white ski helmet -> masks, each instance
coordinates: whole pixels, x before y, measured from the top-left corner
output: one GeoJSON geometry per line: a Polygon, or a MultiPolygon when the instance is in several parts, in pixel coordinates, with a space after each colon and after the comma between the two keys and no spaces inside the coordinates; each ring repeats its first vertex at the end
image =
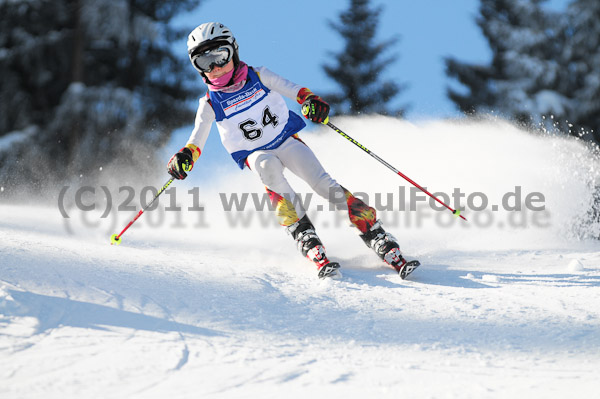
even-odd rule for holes
{"type": "Polygon", "coordinates": [[[187,43],[188,55],[193,66],[203,75],[204,75],[203,71],[198,68],[193,59],[195,55],[201,51],[212,47],[219,44],[229,44],[233,50],[232,58],[233,58],[236,68],[239,63],[238,49],[238,45],[234,36],[229,28],[222,24],[217,22],[211,22],[202,24],[197,27],[189,34],[187,43]]]}

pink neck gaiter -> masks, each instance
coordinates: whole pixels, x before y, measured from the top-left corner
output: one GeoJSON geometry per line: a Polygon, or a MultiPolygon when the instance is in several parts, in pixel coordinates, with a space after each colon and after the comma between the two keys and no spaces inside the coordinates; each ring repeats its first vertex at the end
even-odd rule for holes
{"type": "Polygon", "coordinates": [[[244,82],[247,78],[248,70],[248,66],[244,62],[240,61],[238,67],[233,69],[229,72],[209,82],[205,77],[204,80],[208,87],[212,91],[220,91],[232,88],[236,86],[241,86],[240,83],[244,82]],[[230,81],[234,73],[235,70],[235,75],[232,84],[228,86],[227,85],[230,81]]]}

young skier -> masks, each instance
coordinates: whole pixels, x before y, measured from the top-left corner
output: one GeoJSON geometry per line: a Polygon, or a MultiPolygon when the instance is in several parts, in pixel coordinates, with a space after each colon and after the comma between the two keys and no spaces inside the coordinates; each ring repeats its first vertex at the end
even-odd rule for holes
{"type": "Polygon", "coordinates": [[[373,249],[382,260],[393,267],[403,279],[418,266],[418,261],[408,262],[402,257],[397,241],[389,234],[385,232],[376,217],[376,211],[356,197],[330,177],[311,150],[298,137],[297,133],[306,126],[301,117],[288,109],[282,95],[295,100],[302,105],[306,118],[316,123],[326,123],[330,107],[324,100],[306,88],[286,80],[264,67],[250,67],[239,59],[237,43],[231,31],[221,23],[212,22],[200,25],[190,33],[187,44],[190,61],[208,86],[207,96],[200,99],[195,121],[195,126],[186,145],[169,160],[167,167],[169,173],[176,179],[184,179],[199,157],[206,142],[212,123],[216,121],[222,143],[241,169],[246,166],[260,178],[273,202],[280,223],[295,240],[302,254],[317,265],[319,278],[338,276],[339,263],[328,260],[324,247],[304,209],[298,205],[297,195],[283,175],[286,168],[309,184],[314,191],[334,204],[337,209],[347,213],[351,223],[360,231],[360,236],[367,246],[373,249]]]}

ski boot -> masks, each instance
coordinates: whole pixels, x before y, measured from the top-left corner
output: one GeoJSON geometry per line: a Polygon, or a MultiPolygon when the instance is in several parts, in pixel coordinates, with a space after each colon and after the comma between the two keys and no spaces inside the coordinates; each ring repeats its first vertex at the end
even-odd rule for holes
{"type": "Polygon", "coordinates": [[[403,257],[396,239],[389,233],[385,232],[381,225],[381,221],[377,220],[370,230],[360,235],[360,236],[367,246],[375,251],[378,256],[386,263],[394,268],[398,273],[403,280],[416,269],[420,264],[418,260],[406,261],[403,257]]]}
{"type": "Polygon", "coordinates": [[[341,277],[339,270],[340,266],[338,262],[330,262],[325,253],[325,249],[322,243],[316,233],[314,227],[306,215],[304,217],[287,228],[288,233],[294,238],[301,253],[316,265],[318,269],[318,277],[321,279],[328,277],[341,277]]]}

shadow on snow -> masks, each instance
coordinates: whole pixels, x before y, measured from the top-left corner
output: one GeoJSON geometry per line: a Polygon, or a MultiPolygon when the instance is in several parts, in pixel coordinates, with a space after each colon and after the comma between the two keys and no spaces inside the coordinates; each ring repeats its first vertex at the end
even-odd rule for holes
{"type": "Polygon", "coordinates": [[[12,306],[18,308],[9,313],[16,315],[37,318],[39,322],[38,333],[42,333],[50,329],[62,326],[66,326],[104,330],[108,327],[116,327],[165,333],[170,332],[177,332],[208,336],[220,336],[224,334],[214,330],[180,323],[156,317],[113,308],[106,306],[63,298],[12,290],[7,290],[15,301],[12,306]]]}

